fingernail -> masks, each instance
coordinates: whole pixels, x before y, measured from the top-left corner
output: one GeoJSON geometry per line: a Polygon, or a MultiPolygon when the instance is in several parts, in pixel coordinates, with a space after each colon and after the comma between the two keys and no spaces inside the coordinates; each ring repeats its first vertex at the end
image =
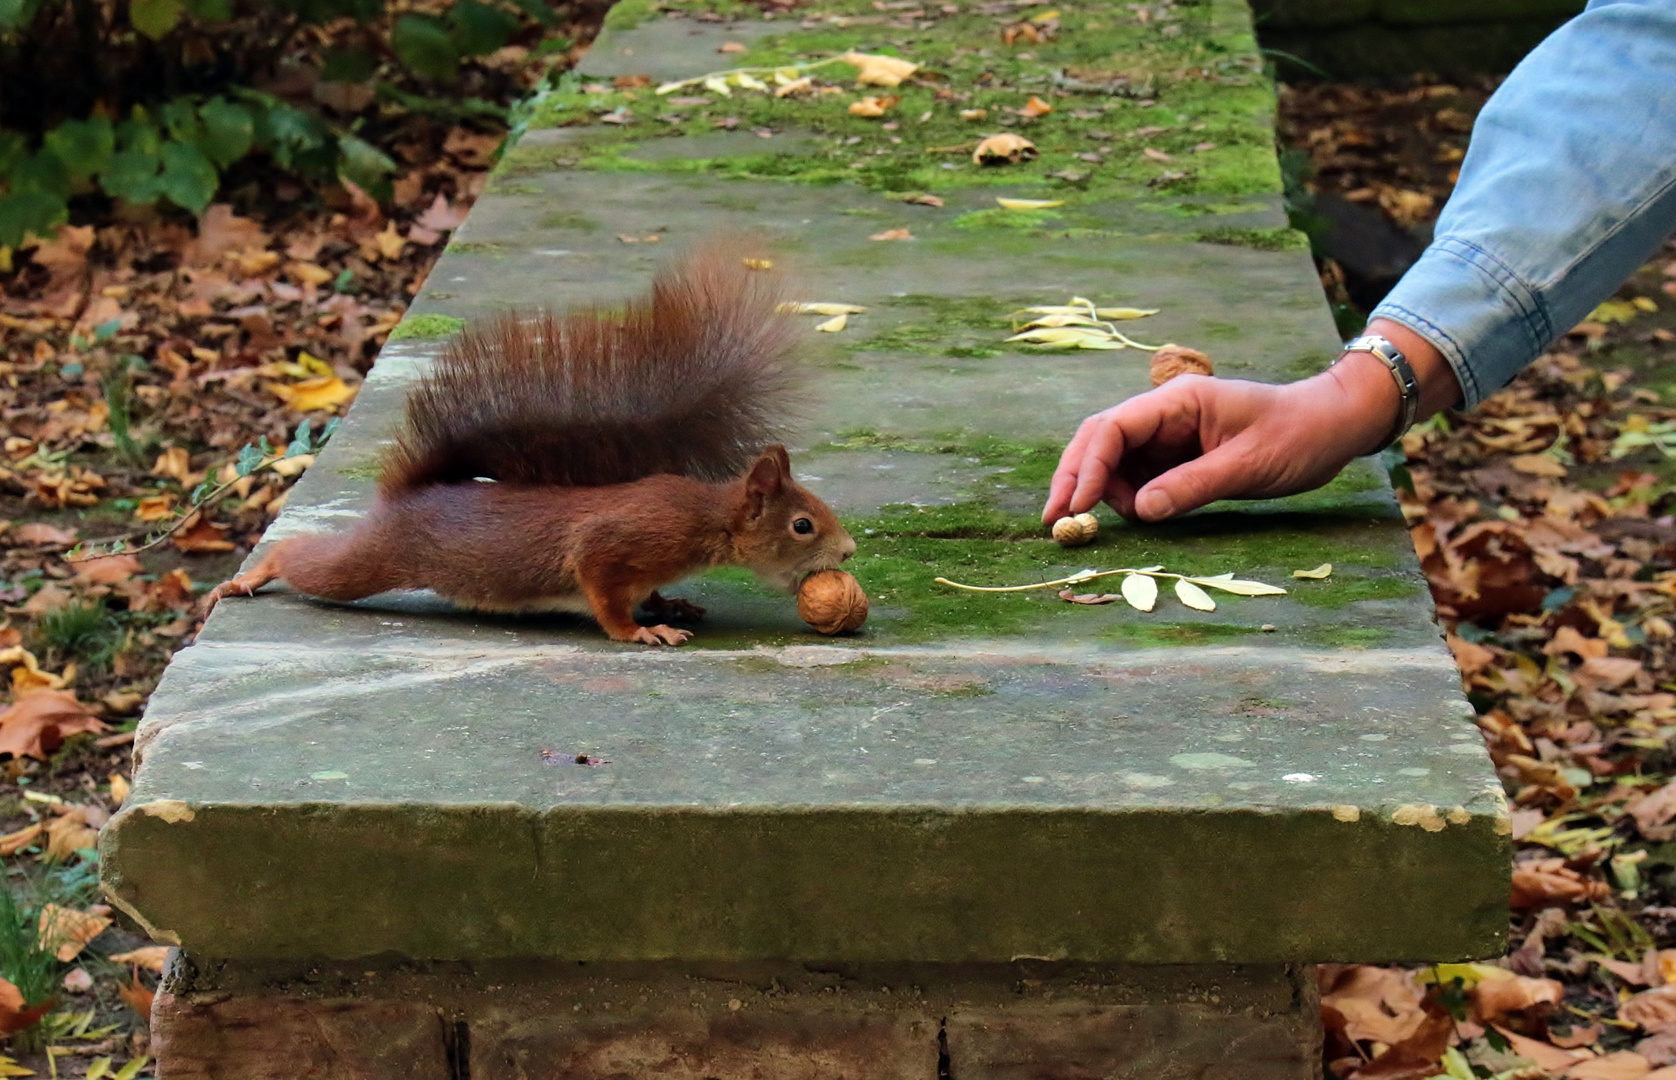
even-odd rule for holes
{"type": "Polygon", "coordinates": [[[1166,492],[1159,490],[1143,491],[1137,498],[1136,507],[1142,517],[1149,520],[1160,520],[1175,514],[1175,505],[1173,500],[1166,492]]]}

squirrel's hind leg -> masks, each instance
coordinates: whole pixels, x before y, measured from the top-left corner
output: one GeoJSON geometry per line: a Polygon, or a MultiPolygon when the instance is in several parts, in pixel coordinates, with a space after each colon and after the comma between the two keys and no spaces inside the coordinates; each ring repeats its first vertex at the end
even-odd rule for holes
{"type": "Polygon", "coordinates": [[[632,616],[637,590],[630,585],[616,582],[602,582],[585,574],[579,574],[579,582],[596,620],[612,640],[653,645],[680,645],[691,638],[691,632],[660,624],[649,627],[640,626],[632,616]]]}

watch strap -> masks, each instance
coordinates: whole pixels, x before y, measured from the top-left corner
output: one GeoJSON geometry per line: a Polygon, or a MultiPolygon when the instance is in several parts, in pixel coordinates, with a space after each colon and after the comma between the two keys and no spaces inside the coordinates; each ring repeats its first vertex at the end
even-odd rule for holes
{"type": "Polygon", "coordinates": [[[1420,392],[1417,377],[1403,353],[1390,340],[1378,335],[1363,335],[1352,340],[1344,346],[1343,353],[1365,352],[1379,360],[1387,367],[1396,383],[1400,396],[1399,414],[1392,434],[1380,444],[1382,448],[1396,444],[1415,422],[1418,412],[1420,392]]]}

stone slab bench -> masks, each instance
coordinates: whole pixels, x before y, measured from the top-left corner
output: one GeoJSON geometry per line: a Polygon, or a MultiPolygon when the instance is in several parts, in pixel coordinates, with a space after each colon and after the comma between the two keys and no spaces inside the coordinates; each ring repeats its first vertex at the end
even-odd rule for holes
{"type": "Polygon", "coordinates": [[[404,391],[459,323],[508,306],[614,300],[641,290],[672,247],[720,231],[750,232],[791,265],[808,299],[867,305],[842,333],[811,335],[806,365],[818,398],[792,448],[795,468],[850,524],[874,615],[859,636],[818,638],[788,601],[731,572],[704,576],[679,589],[712,613],[679,651],[614,646],[585,621],[468,616],[422,594],[332,607],[276,591],[225,603],[166,673],[138,733],[135,792],[101,841],[107,893],[176,955],[153,1014],[163,1076],[526,1077],[1313,1077],[1319,1065],[1313,962],[1463,959],[1500,953],[1506,914],[1510,822],[1381,467],[1360,461],[1324,491],[1284,501],[1219,505],[1165,527],[1126,526],[1109,517],[1095,546],[1061,550],[1033,520],[1063,440],[1085,414],[1149,385],[1144,352],[1040,353],[1009,343],[1011,311],[1076,296],[1161,309],[1132,335],[1205,348],[1222,374],[1278,381],[1320,368],[1337,341],[1308,257],[1280,211],[1270,111],[1246,8],[1236,0],[1173,5],[1146,25],[1103,3],[1060,4],[1061,37],[1024,56],[1001,47],[992,9],[903,8],[837,0],[734,22],[685,0],[670,13],[620,6],[576,79],[533,100],[527,125],[377,364],[342,431],[298,485],[267,538],[342,526],[363,511],[404,391]],[[646,84],[746,64],[816,59],[848,49],[897,48],[941,79],[903,88],[897,129],[848,117],[850,92],[807,100],[696,90],[657,97],[646,84]],[[933,577],[1001,585],[1149,563],[1287,584],[1288,596],[1221,599],[1216,612],[1067,605],[1048,591],[999,597],[947,591],[933,577]],[[974,134],[1005,129],[951,120],[955,108],[1021,106],[1035,92],[1056,111],[1026,127],[1042,158],[990,171],[969,163],[974,134]],[[1004,195],[1066,200],[1046,211],[1001,211],[1004,195]],[[1328,581],[1293,581],[1292,569],[1335,564],[1328,581]],[[929,190],[941,208],[900,201],[929,190]]]}

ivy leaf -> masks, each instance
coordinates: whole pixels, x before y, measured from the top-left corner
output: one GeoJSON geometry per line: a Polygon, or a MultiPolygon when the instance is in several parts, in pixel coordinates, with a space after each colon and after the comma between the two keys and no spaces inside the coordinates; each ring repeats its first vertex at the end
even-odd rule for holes
{"type": "Polygon", "coordinates": [[[1132,607],[1143,612],[1150,612],[1155,605],[1158,597],[1158,587],[1155,579],[1144,574],[1134,573],[1123,576],[1121,584],[1121,591],[1124,598],[1132,607]]]}
{"type": "Polygon", "coordinates": [[[1188,580],[1178,578],[1175,582],[1174,589],[1179,600],[1188,607],[1197,610],[1210,612],[1216,609],[1215,602],[1202,588],[1188,580]]]}
{"type": "Polygon", "coordinates": [[[67,202],[62,195],[41,191],[26,191],[0,196],[0,246],[17,247],[28,232],[46,236],[57,225],[68,219],[67,202]]]}
{"type": "Polygon", "coordinates": [[[373,145],[353,136],[345,135],[338,139],[339,159],[339,174],[375,196],[388,185],[387,177],[396,171],[396,165],[391,159],[373,145]]]}
{"type": "Polygon", "coordinates": [[[442,80],[452,80],[456,74],[459,56],[454,40],[442,20],[430,15],[409,13],[398,19],[391,32],[390,43],[398,58],[411,70],[418,74],[442,80]]]}
{"type": "Polygon", "coordinates": [[[456,0],[447,17],[454,41],[461,55],[476,56],[488,54],[504,46],[518,28],[518,19],[498,8],[475,0],[456,0]]]}
{"type": "Polygon", "coordinates": [[[177,205],[195,214],[200,214],[208,206],[219,184],[219,174],[208,157],[194,144],[171,141],[163,146],[161,155],[163,171],[158,181],[160,192],[177,205]]]}
{"type": "Polygon", "coordinates": [[[246,444],[240,451],[235,462],[235,469],[238,476],[242,478],[250,475],[259,467],[265,456],[260,448],[252,444],[246,444]]]}
{"type": "Polygon", "coordinates": [[[157,178],[161,163],[154,153],[129,150],[115,155],[100,174],[99,183],[106,194],[134,205],[150,205],[163,193],[157,178]]]}
{"type": "Polygon", "coordinates": [[[254,121],[248,109],[220,97],[215,97],[202,105],[198,111],[203,124],[203,134],[197,143],[219,167],[224,168],[243,157],[249,152],[254,140],[254,121]]]}
{"type": "Polygon", "coordinates": [[[162,38],[176,27],[184,10],[180,0],[131,0],[129,11],[130,24],[138,31],[154,41],[162,38]]]}
{"type": "Polygon", "coordinates": [[[98,173],[108,163],[115,151],[115,130],[110,120],[103,116],[95,116],[88,119],[68,121],[45,133],[43,140],[46,147],[59,158],[72,179],[84,179],[98,173]]]}

